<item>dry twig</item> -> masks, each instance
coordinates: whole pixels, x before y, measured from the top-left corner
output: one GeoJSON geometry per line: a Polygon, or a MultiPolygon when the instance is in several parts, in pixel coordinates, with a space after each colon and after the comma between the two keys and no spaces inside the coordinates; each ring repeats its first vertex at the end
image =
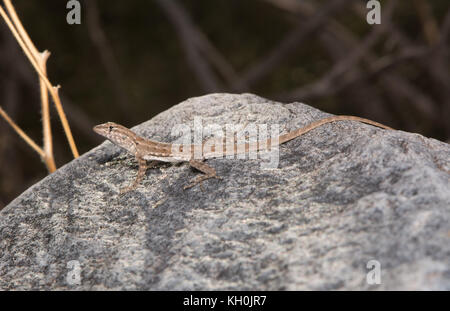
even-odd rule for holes
{"type": "Polygon", "coordinates": [[[58,90],[59,86],[55,87],[49,81],[46,74],[46,62],[50,54],[47,50],[42,53],[39,53],[26,32],[10,0],[4,0],[5,6],[9,14],[9,17],[0,5],[0,14],[39,76],[40,82],[42,111],[44,148],[42,149],[13,122],[3,109],[1,109],[1,114],[5,119],[13,128],[41,157],[46,165],[49,172],[56,170],[56,166],[54,162],[49,110],[47,90],[51,95],[61,121],[72,152],[75,158],[79,156],[73,137],[58,94],[58,90]]]}

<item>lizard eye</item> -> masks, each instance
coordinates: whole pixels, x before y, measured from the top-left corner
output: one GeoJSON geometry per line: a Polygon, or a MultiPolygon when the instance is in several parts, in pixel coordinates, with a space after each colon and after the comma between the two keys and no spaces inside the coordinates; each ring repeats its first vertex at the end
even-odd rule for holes
{"type": "Polygon", "coordinates": [[[113,128],[113,126],[109,126],[109,132],[111,132],[113,128]]]}

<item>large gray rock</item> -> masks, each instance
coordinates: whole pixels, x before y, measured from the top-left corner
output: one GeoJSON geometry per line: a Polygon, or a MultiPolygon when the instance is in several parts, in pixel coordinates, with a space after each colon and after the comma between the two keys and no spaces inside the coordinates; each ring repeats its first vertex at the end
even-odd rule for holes
{"type": "MultiPolygon", "coordinates": [[[[183,187],[199,173],[185,165],[162,165],[149,171],[138,189],[123,196],[118,196],[118,189],[131,183],[138,169],[132,157],[109,142],[103,144],[66,165],[26,191],[0,212],[0,289],[55,289],[254,290],[433,289],[450,290],[450,145],[412,133],[384,130],[356,122],[346,121],[325,125],[281,146],[278,170],[263,170],[260,166],[261,160],[214,159],[207,162],[224,178],[204,181],[202,190],[199,186],[183,191],[183,187]],[[368,284],[367,279],[376,281],[377,263],[381,265],[381,285],[368,284]],[[79,286],[76,277],[78,267],[80,273],[79,286]]],[[[135,128],[138,133],[162,141],[172,141],[171,128],[180,123],[191,124],[194,116],[202,116],[204,124],[255,123],[279,124],[282,130],[298,128],[329,115],[301,103],[280,104],[252,95],[213,94],[187,100],[135,128]]]]}

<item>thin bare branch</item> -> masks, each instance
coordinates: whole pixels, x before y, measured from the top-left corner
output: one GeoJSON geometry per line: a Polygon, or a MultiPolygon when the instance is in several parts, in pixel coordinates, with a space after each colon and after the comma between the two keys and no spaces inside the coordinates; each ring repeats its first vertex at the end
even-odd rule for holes
{"type": "Polygon", "coordinates": [[[295,51],[297,47],[322,26],[328,22],[330,16],[343,7],[343,4],[352,2],[352,0],[333,0],[326,3],[317,11],[315,15],[310,18],[304,24],[300,24],[292,31],[271,51],[262,59],[248,69],[245,73],[241,75],[241,79],[234,84],[233,88],[237,91],[244,91],[245,86],[251,86],[272,72],[276,66],[286,59],[286,57],[295,51]]]}
{"type": "MultiPolygon", "coordinates": [[[[231,65],[221,53],[215,47],[208,39],[203,32],[198,29],[195,25],[191,25],[191,32],[195,43],[198,47],[205,55],[209,60],[217,69],[219,73],[220,73],[230,86],[240,78],[237,73],[231,65]]],[[[185,22],[190,22],[189,20],[185,22]]]]}
{"type": "Polygon", "coordinates": [[[182,25],[185,32],[180,35],[186,35],[187,39],[191,40],[193,44],[195,44],[197,49],[205,56],[223,77],[227,82],[230,85],[239,79],[239,77],[237,73],[231,65],[226,59],[210,41],[204,33],[197,27],[189,16],[185,9],[175,1],[173,4],[181,14],[176,16],[181,20],[177,21],[182,25]]]}
{"type": "Polygon", "coordinates": [[[28,35],[19,18],[10,0],[4,0],[5,6],[16,28],[18,33],[19,33],[25,44],[30,50],[31,54],[34,56],[36,56],[40,54],[28,35]]]}
{"type": "Polygon", "coordinates": [[[93,126],[100,123],[100,121],[94,120],[82,109],[77,105],[71,102],[69,98],[65,97],[62,92],[61,97],[64,101],[65,108],[67,112],[72,125],[76,128],[79,133],[83,134],[85,138],[89,139],[93,143],[99,143],[99,137],[92,129],[93,126]]]}
{"type": "MultiPolygon", "coordinates": [[[[25,43],[6,13],[0,5],[0,14],[13,34],[19,44],[32,65],[40,77],[44,82],[53,99],[56,108],[64,129],[70,147],[75,158],[79,157],[79,154],[72,135],[69,125],[60,101],[58,94],[58,90],[59,86],[57,87],[52,86],[52,85],[43,72],[33,55],[29,47],[25,43]]],[[[8,4],[12,7],[11,3],[8,4]]]]}
{"type": "Polygon", "coordinates": [[[2,108],[0,105],[0,114],[7,122],[26,143],[38,153],[41,157],[41,158],[45,157],[45,153],[43,149],[42,149],[24,132],[9,116],[2,108]]]}
{"type": "MultiPolygon", "coordinates": [[[[324,92],[321,96],[332,95],[348,86],[383,73],[380,77],[380,81],[382,85],[391,96],[397,98],[390,107],[398,110],[396,111],[401,111],[401,98],[407,98],[414,107],[432,120],[437,120],[439,115],[434,102],[429,96],[417,88],[410,82],[401,76],[394,72],[387,72],[387,69],[399,64],[404,61],[414,57],[421,58],[420,46],[418,49],[405,49],[392,58],[386,58],[379,61],[376,55],[369,50],[361,57],[369,69],[369,76],[365,75],[358,66],[353,66],[347,73],[336,80],[329,89],[330,93],[324,92]],[[406,90],[411,91],[408,94],[406,90]],[[388,63],[391,59],[392,63],[388,63]]],[[[325,28],[330,35],[328,39],[335,41],[334,46],[344,48],[343,53],[351,53],[360,44],[354,35],[334,19],[330,19],[325,28]]],[[[317,9],[305,2],[301,2],[293,1],[289,6],[279,8],[287,9],[294,14],[299,14],[308,16],[313,14],[317,9]]],[[[359,2],[353,2],[354,8],[363,19],[367,11],[364,5],[359,2]]],[[[412,128],[416,127],[414,123],[410,123],[403,113],[396,116],[402,119],[403,123],[407,124],[412,128]]],[[[271,3],[279,3],[275,0],[265,0],[271,3]]],[[[423,51],[425,56],[430,51],[423,51]]],[[[289,0],[283,0],[283,2],[292,2],[289,0]]],[[[339,50],[334,49],[333,52],[339,52],[339,50]]],[[[285,99],[281,96],[275,97],[285,99]]],[[[342,59],[341,55],[338,59],[342,59]]]]}
{"type": "MultiPolygon", "coordinates": [[[[64,103],[64,107],[72,126],[76,129],[88,139],[94,143],[98,143],[98,135],[91,130],[93,125],[98,124],[99,122],[92,120],[90,116],[84,112],[81,108],[70,101],[70,99],[64,96],[64,92],[60,96],[64,103]]],[[[14,72],[17,76],[18,81],[23,83],[33,91],[37,90],[35,82],[32,75],[34,73],[23,59],[24,58],[19,57],[17,53],[11,53],[10,58],[5,61],[14,63],[14,72]]]]}
{"type": "MultiPolygon", "coordinates": [[[[365,39],[349,53],[347,57],[336,63],[330,71],[318,81],[306,86],[303,86],[290,92],[285,96],[288,98],[305,99],[314,96],[322,96],[322,94],[329,94],[333,92],[333,89],[337,89],[335,85],[338,83],[337,79],[356,65],[367,52],[377,41],[386,30],[385,23],[380,24],[382,25],[377,25],[365,39]]],[[[383,13],[384,19],[389,19],[393,11],[395,2],[390,0],[383,13]]]]}
{"type": "Polygon", "coordinates": [[[188,15],[182,7],[175,1],[155,0],[164,11],[171,22],[174,26],[186,52],[189,63],[192,69],[195,73],[204,90],[207,92],[216,92],[222,89],[218,80],[214,73],[209,66],[209,65],[201,56],[197,48],[192,39],[192,31],[190,28],[191,23],[186,21],[190,19],[188,15]]]}
{"type": "MultiPolygon", "coordinates": [[[[39,81],[41,98],[41,107],[43,134],[43,140],[45,156],[43,159],[47,167],[49,172],[54,172],[56,169],[56,165],[54,160],[53,149],[53,142],[51,129],[50,116],[48,96],[48,92],[44,82],[40,77],[39,81]]],[[[44,51],[38,59],[38,63],[45,74],[46,74],[46,62],[50,54],[48,51],[44,51]]]]}
{"type": "MultiPolygon", "coordinates": [[[[41,97],[41,107],[43,135],[43,142],[45,155],[42,159],[46,165],[49,172],[54,172],[56,169],[56,165],[54,161],[52,136],[51,130],[49,106],[47,89],[42,78],[39,78],[41,97]]],[[[50,54],[47,50],[42,53],[39,53],[22,24],[10,0],[3,0],[14,25],[25,44],[29,49],[31,54],[36,62],[40,67],[43,73],[46,75],[46,63],[50,54]]]]}
{"type": "Polygon", "coordinates": [[[129,102],[127,94],[125,90],[121,71],[113,52],[112,46],[102,28],[97,5],[96,0],[90,0],[85,2],[87,12],[86,17],[89,36],[93,44],[97,50],[101,61],[108,74],[109,77],[113,84],[113,90],[116,94],[117,102],[122,113],[129,118],[131,118],[128,102],[129,102]]]}

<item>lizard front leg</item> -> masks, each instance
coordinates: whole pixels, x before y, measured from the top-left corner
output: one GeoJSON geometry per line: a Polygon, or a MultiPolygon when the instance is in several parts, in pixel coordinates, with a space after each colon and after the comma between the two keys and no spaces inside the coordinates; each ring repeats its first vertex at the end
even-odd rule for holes
{"type": "Polygon", "coordinates": [[[184,189],[187,189],[192,187],[199,183],[201,184],[201,182],[207,179],[212,178],[222,179],[221,177],[217,176],[215,169],[204,163],[200,161],[194,160],[189,160],[189,165],[195,168],[205,174],[205,175],[200,176],[192,180],[190,184],[184,187],[184,189]]]}
{"type": "Polygon", "coordinates": [[[135,180],[132,185],[120,189],[120,194],[122,195],[130,191],[135,190],[142,180],[145,175],[147,169],[152,167],[155,166],[158,161],[153,161],[149,164],[142,158],[136,156],[139,166],[138,173],[135,180]]]}

